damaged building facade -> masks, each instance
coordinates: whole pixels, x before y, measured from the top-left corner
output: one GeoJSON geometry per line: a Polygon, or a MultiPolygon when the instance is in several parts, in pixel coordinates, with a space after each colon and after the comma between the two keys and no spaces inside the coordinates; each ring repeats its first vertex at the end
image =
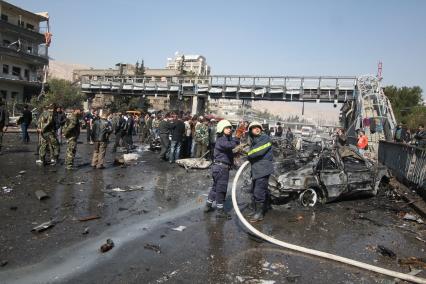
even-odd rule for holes
{"type": "MultiPolygon", "coordinates": [[[[88,94],[88,103],[87,107],[99,108],[108,107],[114,100],[116,94],[106,93],[102,93],[103,84],[112,84],[112,88],[118,93],[121,91],[118,86],[114,88],[117,78],[125,82],[134,83],[135,78],[140,78],[144,84],[163,84],[170,83],[173,78],[190,74],[196,76],[209,76],[211,67],[207,65],[205,57],[200,55],[181,55],[177,54],[174,58],[168,58],[166,68],[150,68],[138,63],[134,64],[128,64],[120,63],[116,64],[115,68],[101,69],[79,69],[73,70],[73,81],[82,84],[85,82],[97,81],[100,85],[95,94],[88,94]]],[[[181,110],[186,112],[192,110],[192,102],[191,98],[179,98],[165,94],[160,91],[158,96],[142,98],[146,99],[153,109],[158,110],[168,109],[169,110],[181,110]]],[[[126,91],[126,84],[121,90],[126,91]]]]}
{"type": "Polygon", "coordinates": [[[0,15],[1,13],[0,26],[0,98],[9,103],[22,103],[30,100],[31,97],[40,93],[42,83],[45,78],[45,73],[46,67],[49,63],[48,54],[48,49],[50,42],[51,35],[48,30],[48,24],[49,18],[47,13],[33,13],[11,4],[4,1],[0,1],[0,15]],[[41,27],[44,23],[47,27],[41,27]]]}

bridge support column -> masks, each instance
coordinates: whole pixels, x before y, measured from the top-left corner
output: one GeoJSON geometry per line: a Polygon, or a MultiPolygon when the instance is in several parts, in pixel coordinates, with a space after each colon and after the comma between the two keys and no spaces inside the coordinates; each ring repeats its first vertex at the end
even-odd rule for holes
{"type": "Polygon", "coordinates": [[[194,115],[198,113],[198,98],[197,96],[193,96],[192,99],[192,105],[191,114],[194,115]]]}

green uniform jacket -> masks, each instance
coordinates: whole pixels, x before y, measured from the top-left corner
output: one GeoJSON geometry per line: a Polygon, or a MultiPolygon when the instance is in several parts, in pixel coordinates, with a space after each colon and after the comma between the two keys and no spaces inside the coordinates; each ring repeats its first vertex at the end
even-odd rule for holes
{"type": "Polygon", "coordinates": [[[53,111],[45,110],[40,116],[38,122],[38,128],[41,129],[41,133],[44,134],[44,133],[55,132],[54,121],[53,111]]]}
{"type": "Polygon", "coordinates": [[[78,138],[80,134],[80,121],[76,115],[74,114],[72,114],[70,118],[66,120],[65,126],[63,130],[64,135],[67,139],[70,138],[78,138]]]}

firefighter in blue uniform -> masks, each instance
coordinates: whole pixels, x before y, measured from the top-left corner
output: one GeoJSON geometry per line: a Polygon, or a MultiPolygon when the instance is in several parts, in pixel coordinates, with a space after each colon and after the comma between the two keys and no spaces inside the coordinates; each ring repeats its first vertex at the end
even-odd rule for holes
{"type": "Polygon", "coordinates": [[[216,133],[217,137],[213,157],[214,159],[212,169],[213,185],[207,199],[204,212],[210,212],[214,210],[213,206],[213,202],[216,201],[216,207],[217,209],[216,218],[225,218],[229,219],[230,216],[224,211],[224,204],[226,196],[229,179],[229,172],[233,163],[234,155],[232,151],[239,143],[237,139],[232,137],[232,126],[230,122],[226,120],[221,120],[217,125],[216,133]]]}
{"type": "Polygon", "coordinates": [[[258,122],[252,122],[249,126],[249,135],[252,142],[250,149],[247,155],[248,159],[251,164],[252,190],[253,211],[250,215],[250,222],[257,222],[262,221],[269,206],[270,198],[270,193],[268,187],[269,176],[273,173],[273,160],[272,145],[270,137],[264,133],[262,125],[258,122]]]}

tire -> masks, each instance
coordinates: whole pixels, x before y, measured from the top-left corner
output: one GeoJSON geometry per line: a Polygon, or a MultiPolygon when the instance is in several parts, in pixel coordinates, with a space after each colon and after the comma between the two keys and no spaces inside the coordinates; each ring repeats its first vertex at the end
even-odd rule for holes
{"type": "Polygon", "coordinates": [[[299,200],[304,207],[311,207],[315,206],[318,201],[318,195],[315,189],[311,188],[308,188],[299,195],[299,200]]]}

